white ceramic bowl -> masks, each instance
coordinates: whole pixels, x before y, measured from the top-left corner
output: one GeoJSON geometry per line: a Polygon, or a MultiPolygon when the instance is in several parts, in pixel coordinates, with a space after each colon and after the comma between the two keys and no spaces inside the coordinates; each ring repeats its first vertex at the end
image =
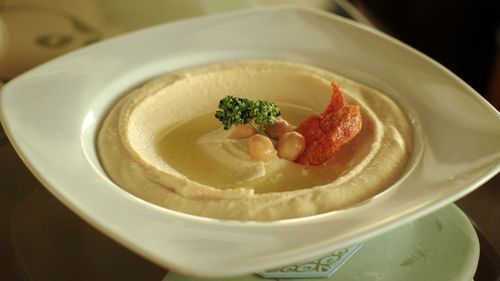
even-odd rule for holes
{"type": "Polygon", "coordinates": [[[313,258],[378,234],[433,211],[469,193],[500,171],[500,114],[472,89],[446,69],[422,54],[377,31],[322,11],[293,7],[277,7],[212,16],[159,26],[132,33],[85,48],[59,58],[16,78],[4,87],[0,102],[2,123],[14,147],[36,177],[60,200],[89,223],[127,247],[162,266],[186,273],[215,277],[243,274],[277,267],[313,258]],[[383,91],[401,105],[412,120],[416,134],[416,148],[404,177],[386,192],[352,208],[306,218],[265,223],[216,220],[192,216],[161,208],[134,197],[117,186],[107,178],[99,164],[95,150],[95,138],[100,122],[113,103],[130,88],[166,72],[220,61],[245,58],[289,60],[325,68],[383,91]]]}

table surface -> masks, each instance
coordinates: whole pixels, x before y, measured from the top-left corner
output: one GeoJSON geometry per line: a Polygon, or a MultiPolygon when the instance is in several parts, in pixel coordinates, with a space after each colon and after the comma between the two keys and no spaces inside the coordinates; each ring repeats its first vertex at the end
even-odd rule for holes
{"type": "MultiPolygon", "coordinates": [[[[55,199],[34,177],[24,165],[0,129],[0,280],[161,280],[166,271],[122,247],[90,226],[55,199]]],[[[69,51],[124,32],[167,21],[204,14],[249,7],[261,1],[237,1],[232,4],[207,6],[206,1],[193,1],[189,4],[175,5],[169,0],[148,0],[148,5],[130,4],[122,5],[117,1],[68,1],[46,0],[42,6],[34,0],[0,0],[0,79],[5,82],[38,64],[69,51]],[[8,42],[2,41],[2,32],[8,34],[8,42]]],[[[476,281],[500,280],[500,203],[500,176],[498,175],[477,190],[458,201],[458,205],[471,219],[479,235],[481,246],[480,264],[475,277],[476,281]]],[[[314,0],[307,3],[346,15],[352,14],[352,10],[343,10],[328,0],[314,0]]],[[[353,16],[359,20],[366,20],[358,15],[353,16]]]]}

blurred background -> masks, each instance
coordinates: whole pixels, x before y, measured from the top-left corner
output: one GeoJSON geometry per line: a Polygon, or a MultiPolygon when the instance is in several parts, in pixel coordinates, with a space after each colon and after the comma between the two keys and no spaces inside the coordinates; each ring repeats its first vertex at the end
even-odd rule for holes
{"type": "Polygon", "coordinates": [[[366,24],[372,25],[425,53],[447,67],[464,80],[477,91],[497,105],[500,88],[498,80],[500,64],[498,49],[500,38],[499,24],[500,14],[500,1],[432,0],[409,0],[405,1],[389,0],[210,0],[152,0],[134,1],[112,0],[0,0],[0,80],[6,81],[38,64],[69,51],[118,34],[170,21],[240,9],[283,4],[295,4],[311,6],[334,12],[341,10],[348,16],[366,24]]]}
{"type": "MultiPolygon", "coordinates": [[[[310,6],[338,14],[373,27],[391,35],[421,51],[445,66],[465,81],[498,109],[500,105],[500,1],[430,0],[241,0],[145,0],[139,1],[111,0],[0,0],[0,86],[24,72],[44,62],[68,52],[114,36],[153,25],[183,19],[241,9],[249,9],[272,5],[293,4],[310,6]]],[[[0,280],[56,280],[94,280],[160,280],[165,271],[131,253],[98,232],[74,215],[48,193],[23,165],[0,128],[0,280]]],[[[500,224],[500,180],[498,175],[482,187],[456,203],[473,221],[481,241],[481,259],[475,281],[499,280],[500,224]]]]}

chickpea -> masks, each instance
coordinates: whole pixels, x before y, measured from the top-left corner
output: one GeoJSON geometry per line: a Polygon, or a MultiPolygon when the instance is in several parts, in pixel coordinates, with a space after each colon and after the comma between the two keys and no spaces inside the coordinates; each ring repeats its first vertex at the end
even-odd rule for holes
{"type": "Polygon", "coordinates": [[[230,136],[231,137],[237,139],[247,138],[256,134],[257,133],[256,129],[249,124],[236,125],[232,132],[230,136]]]}
{"type": "Polygon", "coordinates": [[[279,118],[276,122],[275,124],[265,126],[265,133],[269,136],[274,139],[279,140],[282,135],[288,132],[293,130],[293,128],[286,120],[279,118]]]}
{"type": "Polygon", "coordinates": [[[298,132],[292,131],[293,132],[288,132],[283,135],[279,140],[278,145],[278,153],[279,157],[292,161],[295,161],[305,149],[305,140],[303,136],[298,132]]]}
{"type": "Polygon", "coordinates": [[[248,152],[251,158],[256,161],[263,162],[268,162],[278,154],[273,144],[269,138],[265,136],[258,134],[254,134],[248,141],[248,152]]]}

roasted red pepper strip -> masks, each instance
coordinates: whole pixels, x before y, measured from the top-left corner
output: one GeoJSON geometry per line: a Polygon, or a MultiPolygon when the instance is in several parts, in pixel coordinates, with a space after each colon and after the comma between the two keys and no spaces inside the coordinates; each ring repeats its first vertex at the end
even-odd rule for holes
{"type": "Polygon", "coordinates": [[[305,120],[295,130],[304,136],[306,146],[304,152],[297,158],[296,162],[300,164],[313,166],[322,164],[329,160],[343,145],[351,141],[359,132],[362,126],[362,120],[359,106],[355,105],[344,105],[344,100],[339,87],[334,81],[332,84],[332,97],[328,106],[322,114],[311,116],[305,120]]]}
{"type": "Polygon", "coordinates": [[[332,82],[331,87],[332,85],[332,94],[331,99],[329,104],[325,110],[322,114],[323,115],[334,112],[336,112],[341,109],[344,105],[344,99],[342,94],[340,88],[336,82],[332,82]]]}

